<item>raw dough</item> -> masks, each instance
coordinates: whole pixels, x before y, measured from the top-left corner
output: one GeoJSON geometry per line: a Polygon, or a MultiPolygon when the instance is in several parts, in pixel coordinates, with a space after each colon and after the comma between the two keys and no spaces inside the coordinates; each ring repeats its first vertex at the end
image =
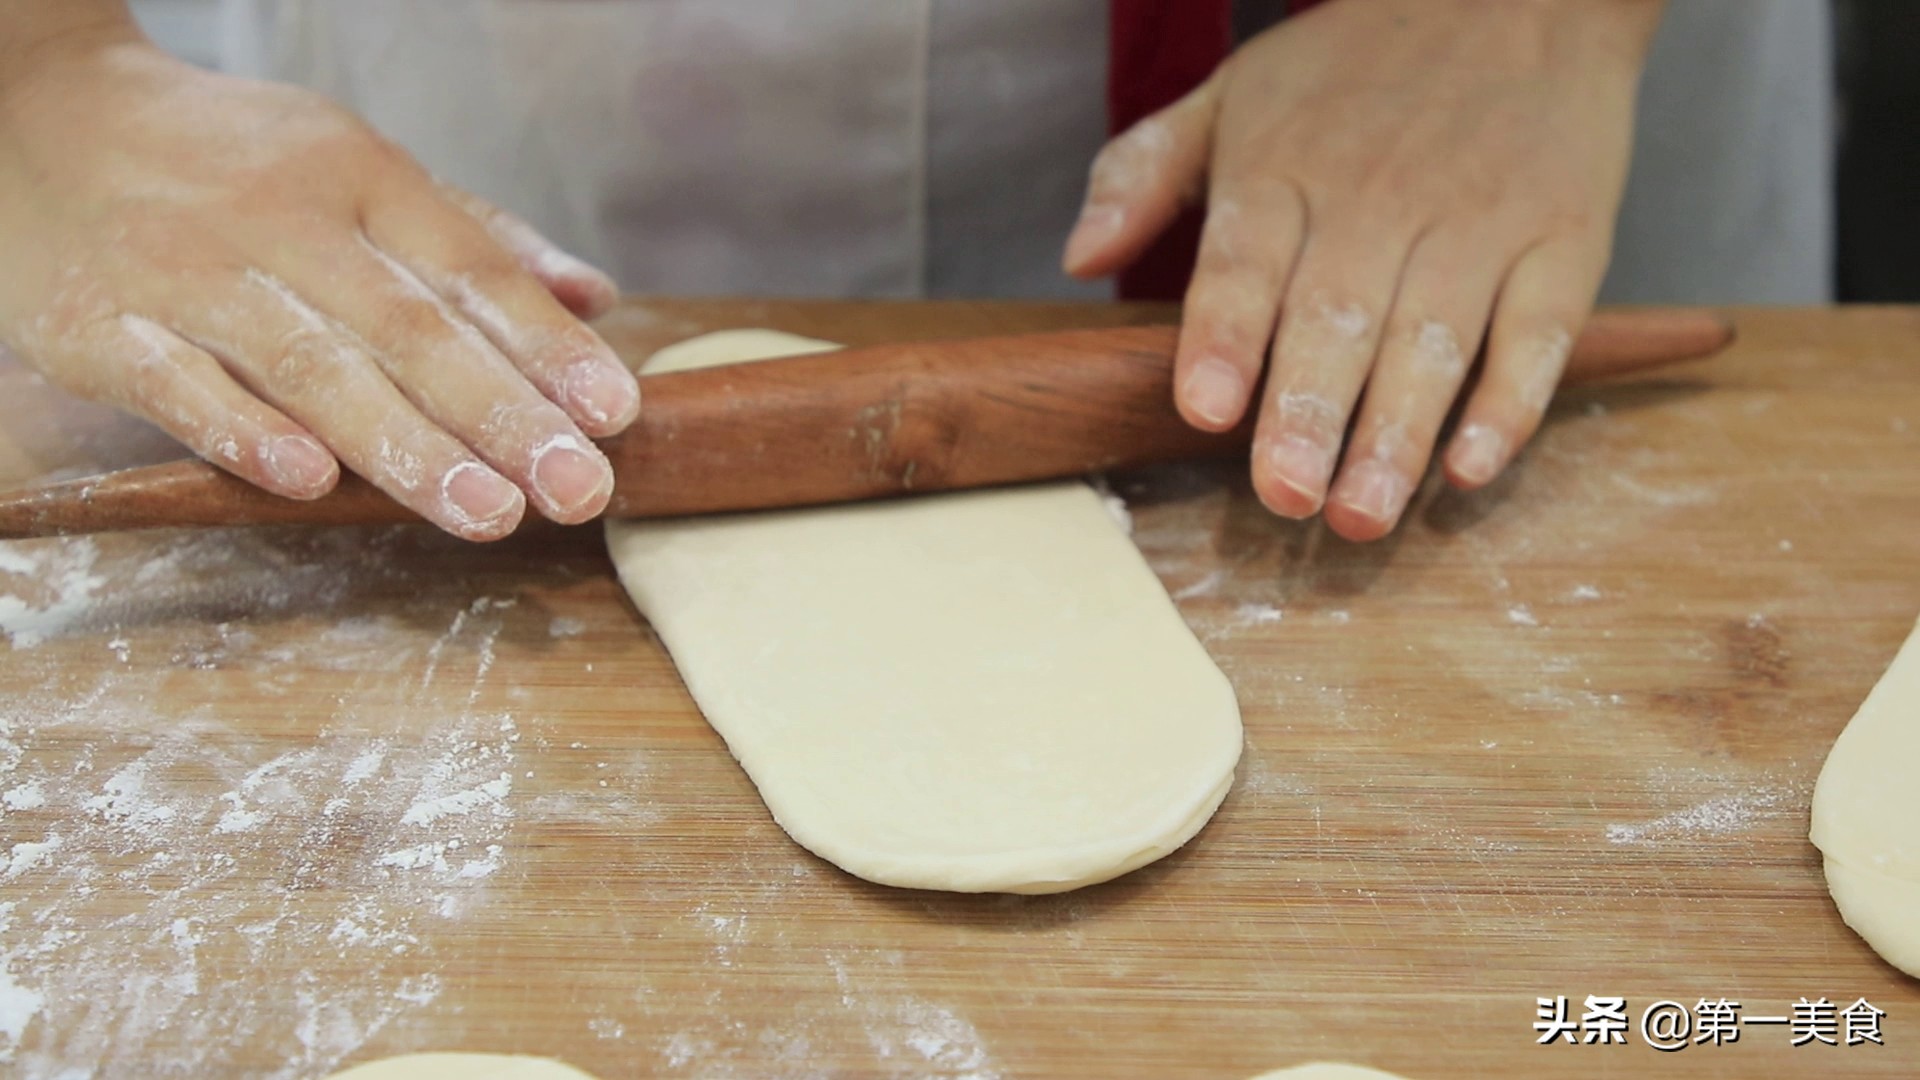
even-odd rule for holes
{"type": "MultiPolygon", "coordinates": [[[[1053,893],[1113,878],[1172,852],[1201,829],[1226,794],[1242,743],[1241,723],[1231,686],[1193,637],[1155,576],[1088,485],[1076,482],[838,507],[667,521],[608,522],[608,543],[621,580],[667,646],[694,699],[755,783],[773,816],[798,843],[855,875],[887,885],[969,892],[1053,893]]],[[[661,352],[645,367],[649,373],[827,350],[831,344],[764,331],[736,331],[698,338],[661,352]]]]}
{"type": "Polygon", "coordinates": [[[1395,1072],[1380,1072],[1379,1068],[1364,1068],[1357,1065],[1332,1065],[1326,1061],[1316,1061],[1311,1065],[1297,1065],[1291,1068],[1282,1068],[1276,1072],[1261,1072],[1260,1076],[1254,1076],[1254,1080],[1405,1080],[1395,1072]]]}
{"type": "Polygon", "coordinates": [[[1920,765],[1920,629],[1918,625],[1836,742],[1823,767],[1813,796],[1811,839],[1823,853],[1829,889],[1846,922],[1886,960],[1909,975],[1920,977],[1920,785],[1914,781],[1920,765]]]}
{"type": "Polygon", "coordinates": [[[395,1057],[362,1064],[332,1076],[327,1080],[596,1080],[592,1076],[555,1060],[534,1057],[473,1053],[422,1053],[395,1057]]]}

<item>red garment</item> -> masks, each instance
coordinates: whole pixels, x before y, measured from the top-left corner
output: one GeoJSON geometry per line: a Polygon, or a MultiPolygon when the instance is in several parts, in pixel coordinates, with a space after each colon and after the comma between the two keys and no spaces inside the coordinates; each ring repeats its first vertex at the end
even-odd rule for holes
{"type": "MultiPolygon", "coordinates": [[[[1111,50],[1108,85],[1109,132],[1117,134],[1189,93],[1212,73],[1233,49],[1232,0],[1110,0],[1111,50]]],[[[1184,213],[1137,261],[1119,275],[1118,294],[1122,299],[1178,299],[1183,295],[1195,261],[1204,211],[1197,207],[1184,213]]],[[[1289,0],[1290,12],[1297,14],[1323,0],[1289,0]]]]}
{"type": "MultiPolygon", "coordinates": [[[[1173,103],[1203,82],[1229,53],[1232,45],[1231,0],[1111,0],[1111,55],[1108,84],[1109,134],[1118,134],[1145,117],[1173,103]]],[[[1118,295],[1123,299],[1179,299],[1194,266],[1203,213],[1195,208],[1185,213],[1131,266],[1119,274],[1118,295]]]]}

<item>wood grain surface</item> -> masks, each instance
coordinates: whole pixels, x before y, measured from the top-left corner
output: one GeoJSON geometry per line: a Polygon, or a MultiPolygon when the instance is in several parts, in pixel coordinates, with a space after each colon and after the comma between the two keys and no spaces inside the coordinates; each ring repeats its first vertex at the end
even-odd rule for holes
{"type": "MultiPolygon", "coordinates": [[[[1216,818],[1183,852],[1108,885],[1032,900],[900,892],[852,880],[789,843],[684,693],[668,659],[617,588],[596,529],[558,530],[478,548],[414,527],[161,533],[0,544],[0,1076],[313,1077],[358,1060],[429,1048],[555,1055],[603,1076],[1242,1077],[1311,1059],[1348,1059],[1415,1077],[1913,1076],[1920,1072],[1920,985],[1884,965],[1839,921],[1806,838],[1808,798],[1825,752],[1920,612],[1920,312],[1738,311],[1741,341],[1723,358],[1566,395],[1517,470],[1470,497],[1429,485],[1395,537],[1367,546],[1264,514],[1234,466],[1165,467],[1117,478],[1143,551],[1240,694],[1249,739],[1237,784],[1216,818]],[[1624,995],[1634,1016],[1654,1000],[1738,999],[1748,1013],[1784,1013],[1802,996],[1885,1008],[1884,1046],[1789,1048],[1785,1029],[1751,1027],[1731,1046],[1535,1046],[1535,998],[1624,995]]],[[[818,303],[630,303],[604,325],[629,358],[705,329],[754,324],[853,343],[1165,320],[1163,307],[818,303]]],[[[157,432],[61,396],[10,361],[0,361],[0,484],[168,459],[177,453],[157,432]]]]}

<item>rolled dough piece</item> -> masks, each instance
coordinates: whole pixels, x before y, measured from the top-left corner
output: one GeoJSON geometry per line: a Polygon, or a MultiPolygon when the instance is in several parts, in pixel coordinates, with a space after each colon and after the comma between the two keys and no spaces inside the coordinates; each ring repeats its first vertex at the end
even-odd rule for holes
{"type": "Polygon", "coordinates": [[[327,1080],[596,1080],[592,1076],[555,1060],[535,1057],[473,1053],[422,1053],[395,1057],[362,1064],[333,1075],[327,1080]]]}
{"type": "Polygon", "coordinates": [[[1397,1075],[1365,1067],[1336,1063],[1311,1063],[1286,1069],[1261,1074],[1251,1080],[1405,1080],[1397,1075]]]}
{"type": "MultiPolygon", "coordinates": [[[[619,577],[665,643],[697,704],[757,786],[774,819],[802,846],[859,877],[887,885],[966,892],[1054,893],[1110,879],[1173,852],[1203,826],[1226,795],[1243,738],[1232,687],[1188,630],[1163,588],[1092,489],[1075,482],[826,508],[661,521],[608,522],[606,536],[619,577]]],[[[827,350],[833,345],[766,331],[735,331],[702,337],[662,351],[644,368],[651,373],[827,350]]]]}
{"type": "Polygon", "coordinates": [[[1885,959],[1907,974],[1920,978],[1920,785],[1914,781],[1920,766],[1920,629],[1918,625],[1836,742],[1821,771],[1813,796],[1811,839],[1824,855],[1828,887],[1845,921],[1885,959]]]}

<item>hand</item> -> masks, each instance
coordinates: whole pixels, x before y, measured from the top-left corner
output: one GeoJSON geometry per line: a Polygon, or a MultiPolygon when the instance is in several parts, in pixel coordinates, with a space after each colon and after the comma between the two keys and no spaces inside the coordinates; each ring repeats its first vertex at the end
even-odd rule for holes
{"type": "Polygon", "coordinates": [[[162,55],[130,30],[63,37],[28,55],[10,55],[0,101],[0,341],[61,386],[144,415],[211,461],[270,491],[300,499],[330,491],[343,463],[443,529],[475,541],[512,532],[529,502],[554,521],[579,522],[600,513],[611,494],[611,467],[587,437],[614,434],[635,418],[639,384],[582,319],[607,309],[617,296],[613,283],[499,210],[437,184],[404,154],[347,113],[307,91],[208,74],[162,55]]]}
{"type": "Polygon", "coordinates": [[[1445,456],[1452,483],[1467,490],[1491,482],[1538,426],[1603,276],[1627,165],[1636,81],[1661,6],[1658,0],[1333,0],[1250,41],[1198,90],[1110,142],[1094,164],[1086,209],[1067,247],[1066,266],[1080,277],[1114,272],[1138,256],[1185,205],[1205,195],[1208,212],[1195,274],[1187,293],[1175,378],[1177,407],[1199,429],[1226,430],[1242,420],[1263,367],[1269,371],[1255,431],[1251,474],[1260,499],[1277,514],[1305,518],[1323,507],[1330,527],[1351,540],[1371,540],[1392,531],[1425,471],[1439,431],[1485,339],[1485,365],[1445,456]],[[1357,401],[1360,415],[1340,452],[1357,401]]]}

